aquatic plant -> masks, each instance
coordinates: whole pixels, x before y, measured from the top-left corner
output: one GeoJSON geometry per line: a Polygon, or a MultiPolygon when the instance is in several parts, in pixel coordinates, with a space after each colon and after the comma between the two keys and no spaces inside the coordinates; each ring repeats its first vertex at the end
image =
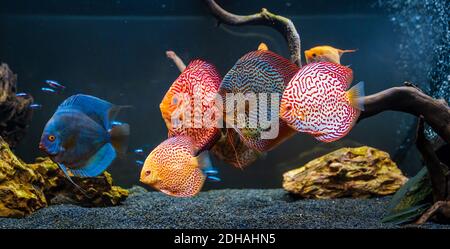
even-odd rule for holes
{"type": "MultiPolygon", "coordinates": [[[[450,109],[445,99],[439,99],[448,88],[448,67],[449,63],[448,54],[448,43],[443,42],[444,47],[435,48],[439,50],[439,67],[431,66],[437,73],[429,72],[433,79],[433,92],[426,90],[427,94],[413,84],[406,81],[402,86],[390,88],[363,98],[364,108],[357,122],[385,111],[398,111],[408,113],[420,118],[418,133],[417,146],[425,161],[431,178],[435,205],[420,218],[419,222],[424,222],[438,211],[442,214],[441,218],[450,219],[450,213],[444,211],[450,206],[450,202],[444,201],[449,198],[450,188],[447,173],[450,168],[439,160],[423,132],[425,123],[448,144],[450,140],[450,109]],[[440,72],[446,72],[447,76],[442,78],[440,72]]],[[[291,56],[291,61],[300,66],[301,57],[300,50],[300,37],[295,27],[289,19],[272,13],[265,9],[258,13],[246,16],[236,15],[225,10],[212,0],[204,0],[212,13],[222,23],[238,26],[247,25],[261,25],[273,28],[280,32],[287,42],[291,56]]],[[[431,8],[435,3],[440,14],[449,10],[447,1],[425,1],[431,8]]],[[[448,39],[448,17],[448,13],[443,13],[442,17],[447,24],[447,30],[444,30],[444,37],[448,39]]],[[[422,0],[408,0],[408,4],[416,4],[422,0]]],[[[400,1],[391,0],[395,3],[400,1]]]]}

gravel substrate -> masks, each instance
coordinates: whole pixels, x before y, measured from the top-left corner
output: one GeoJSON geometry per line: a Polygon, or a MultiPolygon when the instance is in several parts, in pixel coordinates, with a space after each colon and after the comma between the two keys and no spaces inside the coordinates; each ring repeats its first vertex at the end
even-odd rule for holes
{"type": "MultiPolygon", "coordinates": [[[[45,208],[28,217],[20,219],[0,218],[0,228],[159,228],[269,228],[396,228],[394,226],[379,222],[383,216],[390,197],[367,199],[305,200],[296,200],[281,189],[269,189],[217,190],[205,192],[194,198],[173,198],[158,192],[147,192],[142,188],[136,187],[131,190],[131,196],[120,206],[104,208],[87,208],[71,205],[56,205],[45,208]]],[[[450,226],[446,226],[429,223],[422,228],[450,228],[450,226]]]]}

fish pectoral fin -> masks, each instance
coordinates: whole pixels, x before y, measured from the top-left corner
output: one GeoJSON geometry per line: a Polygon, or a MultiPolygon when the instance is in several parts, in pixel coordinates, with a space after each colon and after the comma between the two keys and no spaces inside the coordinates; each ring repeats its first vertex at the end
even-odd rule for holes
{"type": "Polygon", "coordinates": [[[121,125],[115,126],[110,129],[109,132],[111,139],[111,143],[116,151],[120,154],[124,154],[127,150],[128,144],[128,140],[130,133],[130,128],[128,124],[123,124],[121,125]]]}
{"type": "Polygon", "coordinates": [[[319,131],[315,131],[313,132],[309,132],[312,136],[317,137],[315,138],[322,136],[326,134],[327,133],[319,131]]]}
{"type": "Polygon", "coordinates": [[[74,169],[70,171],[76,176],[87,177],[95,177],[99,175],[105,171],[114,160],[117,156],[116,152],[111,143],[106,143],[89,159],[85,165],[78,169],[74,169]]]}
{"type": "Polygon", "coordinates": [[[347,95],[351,106],[361,111],[364,111],[364,104],[363,97],[365,96],[364,89],[364,82],[360,81],[362,82],[360,82],[347,91],[347,95]]]}
{"type": "Polygon", "coordinates": [[[68,179],[70,183],[76,187],[82,194],[91,199],[93,197],[88,194],[87,194],[86,190],[85,190],[80,186],[73,181],[69,174],[65,165],[58,163],[57,164],[59,167],[63,172],[66,178],[67,179],[68,179]]]}
{"type": "Polygon", "coordinates": [[[247,138],[255,139],[260,138],[261,135],[259,130],[256,128],[243,128],[242,130],[242,134],[247,138]]]}

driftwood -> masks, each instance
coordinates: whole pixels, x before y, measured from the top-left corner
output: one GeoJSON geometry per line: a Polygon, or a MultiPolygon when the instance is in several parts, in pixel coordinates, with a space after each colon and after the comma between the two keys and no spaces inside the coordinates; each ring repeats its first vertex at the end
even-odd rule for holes
{"type": "Polygon", "coordinates": [[[235,26],[252,25],[258,25],[269,26],[274,28],[283,35],[286,40],[288,44],[291,56],[291,61],[301,67],[301,42],[300,37],[295,26],[291,20],[282,16],[276,15],[270,12],[266,9],[262,8],[261,12],[251,15],[244,16],[238,15],[233,14],[221,8],[215,1],[211,0],[205,0],[205,1],[212,13],[218,20],[218,21],[226,24],[235,26]]]}
{"type": "MultiPolygon", "coordinates": [[[[361,114],[358,122],[364,119],[375,115],[384,111],[396,111],[408,113],[422,118],[422,128],[425,121],[447,144],[450,142],[450,109],[448,105],[444,100],[432,98],[421,91],[411,83],[405,83],[403,86],[395,87],[364,97],[364,110],[361,114]]],[[[267,9],[262,9],[261,13],[245,16],[241,16],[230,13],[222,8],[213,0],[204,0],[212,13],[219,21],[231,25],[262,25],[274,28],[280,32],[288,43],[292,61],[301,66],[300,39],[295,27],[289,19],[270,13],[267,9]]],[[[429,151],[429,146],[421,146],[424,142],[424,136],[418,136],[418,147],[423,157],[429,171],[430,176],[432,180],[435,205],[419,221],[424,222],[438,211],[448,210],[447,200],[450,200],[448,187],[449,183],[447,174],[448,170],[448,166],[439,161],[435,155],[433,150],[429,151]]],[[[450,219],[450,212],[440,212],[440,219],[450,219]]]]}
{"type": "Polygon", "coordinates": [[[17,76],[9,69],[8,65],[4,63],[0,65],[0,135],[11,147],[15,147],[19,141],[23,138],[30,123],[32,115],[32,111],[29,107],[33,102],[33,98],[29,96],[16,97],[17,85],[16,87],[17,80],[17,76]]]}
{"type": "Polygon", "coordinates": [[[436,153],[431,142],[426,137],[424,133],[424,118],[421,116],[418,123],[416,139],[416,147],[422,155],[425,164],[431,177],[431,183],[433,194],[433,199],[434,203],[419,219],[415,224],[422,224],[432,218],[436,218],[437,221],[444,222],[450,221],[450,201],[449,199],[450,187],[449,166],[442,162],[436,153]]]}

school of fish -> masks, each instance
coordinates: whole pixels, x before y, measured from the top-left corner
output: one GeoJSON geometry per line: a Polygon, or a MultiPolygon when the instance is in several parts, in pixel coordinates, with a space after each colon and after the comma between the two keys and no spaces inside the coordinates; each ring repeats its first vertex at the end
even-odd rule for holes
{"type": "MultiPolygon", "coordinates": [[[[222,79],[216,67],[212,64],[201,59],[192,60],[172,84],[162,99],[160,106],[161,114],[168,130],[168,138],[150,151],[150,146],[134,149],[134,154],[145,159],[137,158],[135,163],[142,166],[140,181],[168,195],[178,197],[192,197],[200,192],[206,180],[220,181],[219,173],[212,163],[210,154],[227,163],[239,168],[247,166],[298,132],[306,133],[323,142],[331,142],[342,138],[350,131],[364,108],[364,83],[361,82],[352,87],[353,71],[348,67],[339,64],[342,54],[356,51],[336,49],[330,46],[319,46],[305,51],[306,65],[300,68],[285,58],[269,50],[266,44],[261,43],[257,50],[248,53],[241,57],[222,79]],[[248,94],[273,93],[279,97],[279,103],[272,103],[279,107],[279,111],[272,117],[271,111],[266,112],[269,119],[274,118],[279,126],[279,134],[273,139],[262,139],[260,134],[268,129],[259,127],[248,127],[249,120],[261,116],[260,109],[251,109],[248,105],[236,106],[227,98],[227,94],[240,94],[244,95],[248,94]],[[245,126],[238,128],[237,124],[243,118],[245,126]],[[243,117],[236,114],[243,113],[243,117]]],[[[117,115],[125,106],[119,106],[90,95],[78,94],[68,98],[61,103],[44,128],[39,145],[40,149],[56,162],[67,177],[79,190],[84,191],[71,180],[71,176],[88,177],[98,176],[108,168],[119,155],[126,153],[130,129],[128,124],[116,120],[117,115]]],[[[47,80],[41,90],[47,93],[60,94],[65,90],[65,86],[54,80],[47,80]]],[[[258,103],[263,103],[270,109],[270,100],[257,95],[258,103]]],[[[34,103],[29,108],[40,109],[42,105],[34,103]]],[[[17,97],[27,97],[28,93],[17,93],[17,97]]]]}

